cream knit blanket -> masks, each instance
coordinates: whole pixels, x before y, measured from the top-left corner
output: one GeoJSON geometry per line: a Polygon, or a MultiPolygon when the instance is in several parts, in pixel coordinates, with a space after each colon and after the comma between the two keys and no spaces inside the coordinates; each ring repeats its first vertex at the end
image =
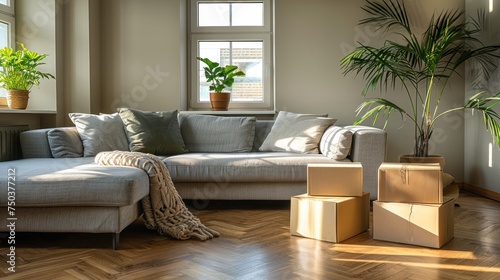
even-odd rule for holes
{"type": "Polygon", "coordinates": [[[147,228],[152,230],[156,230],[161,235],[167,234],[174,238],[183,240],[193,238],[193,237],[205,240],[219,236],[219,233],[203,225],[198,218],[193,215],[187,208],[175,188],[165,164],[156,156],[149,154],[134,152],[114,151],[112,152],[102,152],[97,155],[95,159],[96,163],[101,165],[124,166],[130,166],[139,168],[145,171],[149,175],[150,191],[149,195],[141,200],[144,211],[144,221],[147,228]]]}

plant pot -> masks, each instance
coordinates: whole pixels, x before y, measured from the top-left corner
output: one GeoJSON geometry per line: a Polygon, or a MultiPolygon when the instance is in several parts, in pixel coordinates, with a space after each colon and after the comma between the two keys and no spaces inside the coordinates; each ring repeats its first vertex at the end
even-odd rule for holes
{"type": "Polygon", "coordinates": [[[228,92],[224,92],[218,93],[214,92],[210,92],[210,100],[212,108],[212,111],[227,111],[228,109],[229,104],[230,100],[230,93],[228,92]]]}
{"type": "Polygon", "coordinates": [[[12,109],[26,109],[26,108],[28,104],[29,95],[30,91],[26,90],[7,90],[7,103],[9,108],[12,109]]]}
{"type": "Polygon", "coordinates": [[[400,158],[400,162],[403,163],[439,163],[441,168],[441,170],[443,170],[445,165],[445,159],[443,156],[435,155],[430,155],[427,157],[416,157],[412,155],[401,155],[400,158]]]}

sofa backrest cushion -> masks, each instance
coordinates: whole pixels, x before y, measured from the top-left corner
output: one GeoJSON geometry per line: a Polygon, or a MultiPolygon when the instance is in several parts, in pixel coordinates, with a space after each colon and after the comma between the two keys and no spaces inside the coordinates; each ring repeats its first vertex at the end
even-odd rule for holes
{"type": "Polygon", "coordinates": [[[342,160],[346,158],[349,154],[352,142],[353,132],[350,130],[343,127],[337,126],[330,126],[324,133],[321,139],[319,147],[322,154],[329,158],[337,160],[342,160]]]}
{"type": "Polygon", "coordinates": [[[255,134],[252,151],[254,152],[258,152],[262,144],[267,137],[267,136],[270,132],[274,123],[274,120],[257,120],[255,124],[255,134]]]}
{"type": "Polygon", "coordinates": [[[126,108],[119,108],[119,114],[125,126],[126,132],[128,138],[130,151],[135,152],[151,153],[157,155],[174,155],[188,152],[185,143],[181,134],[178,119],[178,110],[155,112],[149,112],[126,108]]]}
{"type": "Polygon", "coordinates": [[[31,158],[52,158],[52,156],[48,141],[47,135],[51,128],[44,129],[38,129],[25,131],[20,134],[20,140],[22,151],[22,155],[24,159],[31,158]]]}
{"type": "Polygon", "coordinates": [[[74,158],[83,156],[83,145],[76,127],[62,127],[60,128],[55,128],[48,131],[47,136],[48,141],[52,156],[55,158],[74,158]]]}
{"type": "Polygon", "coordinates": [[[179,114],[179,121],[182,135],[189,152],[251,152],[254,139],[256,117],[224,117],[207,115],[185,114],[179,114]]]}
{"type": "Polygon", "coordinates": [[[259,151],[268,152],[288,152],[305,153],[318,154],[319,152],[318,146],[322,135],[327,128],[335,123],[337,119],[328,118],[324,115],[300,114],[282,111],[279,112],[277,117],[270,132],[259,149],[259,151]]]}
{"type": "Polygon", "coordinates": [[[83,143],[85,157],[94,156],[102,151],[111,151],[116,150],[125,151],[129,151],[129,146],[123,123],[118,113],[97,115],[80,113],[70,113],[69,116],[75,125],[79,133],[79,135],[83,143]]]}

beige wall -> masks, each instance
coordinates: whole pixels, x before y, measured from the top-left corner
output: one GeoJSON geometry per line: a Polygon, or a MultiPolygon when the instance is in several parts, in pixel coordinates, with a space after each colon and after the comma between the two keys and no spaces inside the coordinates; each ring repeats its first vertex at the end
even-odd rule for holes
{"type": "Polygon", "coordinates": [[[117,107],[127,107],[153,111],[164,110],[181,109],[181,98],[182,82],[186,75],[182,67],[181,62],[185,63],[181,53],[186,53],[180,48],[186,43],[181,40],[181,32],[185,17],[181,11],[183,0],[172,0],[168,1],[156,0],[107,0],[101,2],[101,69],[103,74],[101,80],[102,112],[115,112],[117,107]]]}
{"type": "MultiPolygon", "coordinates": [[[[483,120],[480,114],[467,114],[465,120],[465,159],[464,172],[465,182],[475,186],[485,188],[500,193],[500,150],[492,140],[490,133],[485,130],[483,120]]],[[[494,2],[493,12],[486,12],[486,22],[489,26],[488,32],[485,33],[483,39],[487,44],[500,44],[500,1],[496,0],[494,2]]],[[[483,78],[481,82],[481,88],[486,89],[493,93],[498,93],[500,90],[500,69],[490,73],[490,79],[483,78]]],[[[477,10],[482,9],[489,11],[488,0],[477,1],[467,0],[466,3],[468,13],[475,16],[477,10]]],[[[468,90],[468,96],[471,96],[477,90],[468,90]]],[[[470,88],[470,77],[468,77],[466,87],[470,88]]],[[[500,65],[500,60],[495,64],[500,65]]]]}

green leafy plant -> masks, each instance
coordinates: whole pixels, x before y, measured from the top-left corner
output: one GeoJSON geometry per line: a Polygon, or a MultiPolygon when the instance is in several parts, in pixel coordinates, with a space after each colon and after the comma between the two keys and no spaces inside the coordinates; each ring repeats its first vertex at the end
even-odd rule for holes
{"type": "Polygon", "coordinates": [[[369,13],[368,17],[360,21],[359,25],[367,25],[382,31],[383,36],[390,35],[394,40],[384,39],[382,46],[376,47],[361,45],[341,60],[341,67],[345,76],[351,72],[362,75],[367,82],[362,94],[365,96],[369,90],[380,86],[381,92],[389,87],[395,88],[400,85],[412,105],[407,110],[384,98],[372,98],[362,103],[356,110],[358,115],[365,111],[354,124],[358,124],[372,117],[374,125],[380,117],[385,117],[384,129],[392,112],[398,112],[403,120],[408,118],[414,123],[415,139],[414,156],[421,157],[428,156],[429,143],[437,120],[448,113],[466,109],[474,109],[482,112],[486,127],[500,148],[500,116],[493,108],[500,103],[500,94],[491,94],[483,90],[465,101],[465,105],[443,111],[438,110],[444,93],[453,94],[449,88],[449,79],[455,75],[459,75],[460,66],[469,61],[473,61],[483,69],[486,76],[495,66],[494,61],[499,58],[498,51],[500,46],[486,46],[480,41],[481,21],[464,16],[465,12],[461,9],[442,12],[437,16],[433,16],[425,31],[421,35],[413,31],[403,0],[389,0],[375,1],[367,0],[367,4],[362,9],[369,13]]]}
{"type": "Polygon", "coordinates": [[[47,57],[47,54],[39,54],[36,52],[28,50],[22,43],[18,43],[21,49],[17,50],[9,47],[2,48],[0,51],[0,85],[7,90],[26,90],[30,91],[34,85],[39,86],[41,78],[42,79],[56,78],[54,76],[48,73],[40,72],[37,68],[45,63],[41,62],[47,57]]]}
{"type": "Polygon", "coordinates": [[[232,65],[228,65],[224,67],[220,66],[220,64],[216,62],[212,62],[210,59],[206,58],[197,57],[197,59],[201,61],[207,65],[203,67],[206,79],[207,82],[211,82],[208,90],[219,93],[223,91],[225,88],[229,88],[233,85],[235,77],[244,77],[245,73],[242,71],[236,71],[239,67],[232,65]]]}

